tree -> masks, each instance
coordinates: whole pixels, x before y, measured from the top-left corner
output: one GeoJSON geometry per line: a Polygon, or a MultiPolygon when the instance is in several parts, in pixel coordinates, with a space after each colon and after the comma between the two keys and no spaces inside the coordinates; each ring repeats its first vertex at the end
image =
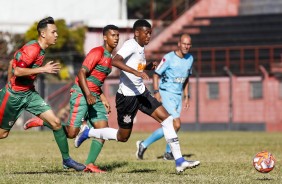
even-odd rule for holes
{"type": "MultiPolygon", "coordinates": [[[[65,20],[61,19],[57,20],[54,21],[57,27],[59,36],[57,40],[57,43],[49,49],[48,48],[47,53],[52,54],[50,53],[67,52],[76,52],[79,54],[83,55],[84,53],[84,49],[83,45],[85,38],[85,29],[84,27],[80,27],[72,28],[67,27],[65,20]]],[[[38,35],[36,28],[38,23],[39,22],[35,22],[26,33],[25,36],[25,41],[34,40],[32,39],[37,39],[38,35]]]]}
{"type": "MultiPolygon", "coordinates": [[[[56,44],[46,50],[45,61],[52,60],[61,63],[63,67],[59,76],[61,79],[65,79],[72,78],[77,72],[73,66],[74,62],[81,63],[84,57],[84,46],[85,34],[86,30],[84,26],[68,27],[64,19],[55,20],[55,24],[56,24],[59,37],[58,38],[56,44]],[[67,66],[74,68],[69,71],[74,71],[73,73],[71,72],[70,76],[66,74],[67,66]],[[69,77],[62,77],[67,76],[69,77]]],[[[26,33],[24,37],[26,42],[30,40],[37,39],[38,35],[36,28],[38,23],[39,22],[35,22],[26,33]]]]}
{"type": "Polygon", "coordinates": [[[154,16],[155,18],[160,16],[163,13],[169,9],[172,5],[172,0],[149,0],[137,0],[139,1],[133,0],[129,0],[127,1],[128,17],[130,19],[137,19],[141,18],[146,19],[150,19],[150,4],[153,3],[154,3],[154,16]]]}

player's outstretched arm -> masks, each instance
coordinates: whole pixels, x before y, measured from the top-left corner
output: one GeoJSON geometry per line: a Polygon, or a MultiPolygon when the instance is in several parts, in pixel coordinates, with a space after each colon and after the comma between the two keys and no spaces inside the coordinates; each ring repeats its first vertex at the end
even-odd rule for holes
{"type": "Polygon", "coordinates": [[[27,66],[24,61],[20,61],[22,62],[18,62],[17,66],[15,67],[14,74],[15,76],[20,77],[25,76],[38,74],[42,73],[46,73],[55,74],[59,71],[61,67],[60,68],[60,63],[56,63],[52,61],[49,62],[45,65],[41,67],[35,68],[27,68],[27,66]]]}
{"type": "Polygon", "coordinates": [[[122,70],[133,74],[144,79],[149,79],[149,76],[144,72],[139,72],[136,70],[130,67],[125,64],[124,65],[123,59],[124,61],[123,57],[117,54],[113,59],[112,61],[112,65],[122,70]]]}

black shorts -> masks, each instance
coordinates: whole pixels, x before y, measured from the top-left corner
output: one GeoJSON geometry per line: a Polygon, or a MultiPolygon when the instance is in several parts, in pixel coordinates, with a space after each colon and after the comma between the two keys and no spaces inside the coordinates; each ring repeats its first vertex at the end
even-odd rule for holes
{"type": "Polygon", "coordinates": [[[146,114],[150,116],[158,107],[162,105],[157,99],[156,100],[146,88],[143,94],[135,96],[124,96],[123,94],[117,93],[116,94],[116,102],[117,116],[119,127],[126,129],[132,129],[133,125],[133,121],[136,115],[138,110],[139,110],[146,114]]]}

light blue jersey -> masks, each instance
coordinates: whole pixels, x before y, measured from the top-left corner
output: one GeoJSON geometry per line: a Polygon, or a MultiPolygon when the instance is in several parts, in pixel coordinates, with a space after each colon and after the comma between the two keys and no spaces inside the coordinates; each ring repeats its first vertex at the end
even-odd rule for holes
{"type": "Polygon", "coordinates": [[[159,89],[162,100],[163,105],[170,115],[174,118],[179,118],[182,107],[182,97],[183,85],[186,79],[192,74],[192,70],[193,58],[191,54],[186,54],[184,58],[181,58],[176,55],[174,51],[165,55],[162,60],[158,67],[155,71],[160,77],[159,89]]]}
{"type": "Polygon", "coordinates": [[[181,58],[176,55],[174,51],[172,51],[165,55],[162,60],[158,67],[155,71],[161,78],[159,85],[159,88],[168,92],[181,95],[182,93],[183,84],[188,77],[188,76],[192,74],[193,55],[187,54],[183,57],[185,58],[181,58]]]}

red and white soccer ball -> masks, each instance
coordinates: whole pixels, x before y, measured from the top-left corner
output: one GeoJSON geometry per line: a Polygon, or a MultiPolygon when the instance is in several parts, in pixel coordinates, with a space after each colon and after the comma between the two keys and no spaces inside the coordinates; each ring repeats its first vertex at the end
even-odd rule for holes
{"type": "Polygon", "coordinates": [[[276,161],[274,157],[270,152],[266,151],[262,151],[262,152],[257,153],[253,159],[253,165],[257,171],[263,173],[267,173],[273,170],[275,166],[275,163],[276,161]]]}

